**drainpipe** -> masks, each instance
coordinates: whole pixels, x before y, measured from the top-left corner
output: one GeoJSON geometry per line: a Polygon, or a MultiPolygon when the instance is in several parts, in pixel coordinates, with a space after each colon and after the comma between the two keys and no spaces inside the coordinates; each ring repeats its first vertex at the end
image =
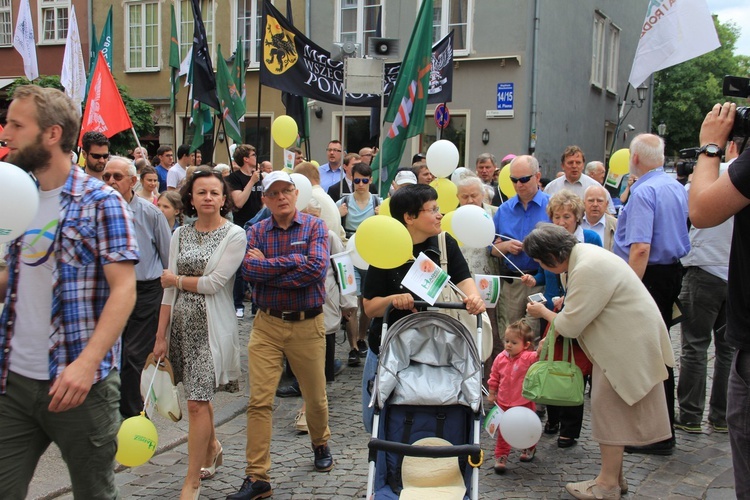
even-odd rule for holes
{"type": "Polygon", "coordinates": [[[535,152],[537,135],[536,130],[537,104],[537,86],[538,78],[537,74],[538,68],[538,51],[540,23],[540,0],[535,0],[534,11],[534,21],[533,46],[531,70],[531,101],[530,124],[528,150],[530,155],[535,152]]]}

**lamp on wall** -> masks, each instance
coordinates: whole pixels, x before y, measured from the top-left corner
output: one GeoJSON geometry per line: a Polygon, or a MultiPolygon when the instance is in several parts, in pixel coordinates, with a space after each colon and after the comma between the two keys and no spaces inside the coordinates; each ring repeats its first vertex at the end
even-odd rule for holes
{"type": "Polygon", "coordinates": [[[664,122],[661,122],[657,127],[658,135],[662,137],[666,134],[667,126],[664,122]]]}
{"type": "Polygon", "coordinates": [[[481,138],[483,145],[487,145],[490,139],[490,134],[489,130],[485,128],[482,133],[481,138]]]}
{"type": "Polygon", "coordinates": [[[223,143],[225,139],[225,136],[223,131],[220,131],[217,137],[218,141],[223,143]]]}
{"type": "MultiPolygon", "coordinates": [[[[614,140],[612,142],[610,149],[610,158],[614,153],[617,141],[618,134],[621,127],[627,117],[634,108],[641,108],[646,100],[648,95],[649,87],[647,83],[644,83],[636,88],[636,98],[632,98],[627,102],[627,96],[630,89],[629,84],[627,88],[626,87],[625,98],[618,103],[618,119],[615,128],[614,140]]],[[[623,135],[623,140],[625,141],[627,137],[627,130],[623,135]]]]}

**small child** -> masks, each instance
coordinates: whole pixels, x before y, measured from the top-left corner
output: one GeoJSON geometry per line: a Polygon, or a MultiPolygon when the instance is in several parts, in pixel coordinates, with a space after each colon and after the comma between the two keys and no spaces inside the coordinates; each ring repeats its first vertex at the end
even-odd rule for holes
{"type": "Polygon", "coordinates": [[[183,224],[183,216],[182,212],[183,206],[182,200],[178,191],[165,191],[160,194],[158,200],[157,205],[167,219],[170,228],[172,232],[183,224]]]}
{"type": "MultiPolygon", "coordinates": [[[[535,404],[522,396],[523,380],[530,366],[538,360],[538,355],[533,346],[534,333],[528,323],[524,320],[519,320],[508,326],[504,336],[505,350],[496,356],[492,368],[488,384],[489,388],[489,403],[496,403],[504,412],[513,407],[523,406],[535,411],[535,404]]],[[[503,438],[498,429],[495,453],[495,460],[494,471],[498,474],[505,474],[507,461],[511,447],[503,438]]],[[[534,459],[536,446],[521,451],[520,462],[530,462],[534,459]]]]}

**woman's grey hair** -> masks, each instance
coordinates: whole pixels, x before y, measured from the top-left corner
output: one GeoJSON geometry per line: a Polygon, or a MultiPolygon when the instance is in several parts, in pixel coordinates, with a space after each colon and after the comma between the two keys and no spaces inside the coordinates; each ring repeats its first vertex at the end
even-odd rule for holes
{"type": "Polygon", "coordinates": [[[230,171],[230,169],[229,165],[222,163],[220,163],[213,167],[214,172],[222,173],[222,174],[226,171],[230,171]]]}
{"type": "Polygon", "coordinates": [[[311,197],[307,205],[305,210],[309,213],[310,212],[314,212],[318,214],[320,214],[322,208],[321,205],[317,199],[311,197]]]}
{"type": "Polygon", "coordinates": [[[539,223],[536,227],[524,240],[523,245],[523,249],[526,254],[533,259],[540,260],[546,267],[553,267],[567,261],[571,253],[573,248],[578,242],[575,236],[562,227],[549,223],[539,223]]]}
{"type": "Polygon", "coordinates": [[[457,188],[475,186],[481,189],[484,187],[484,184],[480,178],[476,176],[473,172],[467,171],[462,175],[460,179],[457,183],[457,188]]]}

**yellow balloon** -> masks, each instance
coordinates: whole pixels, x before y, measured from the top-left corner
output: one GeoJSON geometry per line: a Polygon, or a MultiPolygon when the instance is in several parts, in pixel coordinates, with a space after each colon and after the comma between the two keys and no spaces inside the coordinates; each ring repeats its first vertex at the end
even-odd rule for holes
{"type": "Polygon", "coordinates": [[[405,226],[395,219],[384,215],[377,215],[368,218],[361,223],[356,231],[355,246],[357,251],[364,260],[371,265],[383,269],[392,269],[400,266],[412,258],[413,245],[411,237],[405,226]]]}
{"type": "Polygon", "coordinates": [[[506,196],[510,198],[516,195],[515,187],[510,179],[510,164],[506,164],[501,170],[498,177],[498,184],[501,192],[506,196]]]}
{"type": "Polygon", "coordinates": [[[458,205],[457,188],[455,184],[448,179],[444,178],[435,178],[430,184],[437,192],[438,196],[437,203],[440,208],[440,212],[444,214],[452,211],[456,209],[458,205]]]}
{"type": "Polygon", "coordinates": [[[390,198],[386,198],[380,205],[379,210],[379,215],[389,216],[390,217],[391,216],[389,204],[390,204],[390,198]]]}
{"type": "Polygon", "coordinates": [[[455,214],[455,210],[450,212],[446,213],[443,217],[441,221],[441,229],[445,232],[449,233],[459,244],[460,246],[464,245],[458,239],[453,231],[452,224],[453,215],[455,214]]]}
{"type": "Polygon", "coordinates": [[[154,454],[158,445],[158,436],[157,431],[153,423],[141,413],[141,415],[126,419],[122,424],[117,435],[118,443],[118,447],[115,459],[122,464],[129,467],[135,467],[146,463],[154,454]]]}
{"type": "Polygon", "coordinates": [[[281,115],[274,120],[272,124],[271,131],[274,142],[280,147],[285,149],[291,146],[296,142],[298,135],[298,128],[294,119],[287,115],[281,115]]]}
{"type": "Polygon", "coordinates": [[[622,175],[629,172],[629,162],[630,154],[628,148],[623,148],[616,151],[612,156],[609,161],[609,172],[622,175]]]}
{"type": "Polygon", "coordinates": [[[315,167],[319,167],[320,165],[318,161],[314,160],[310,160],[310,163],[314,165],[315,167]]]}

